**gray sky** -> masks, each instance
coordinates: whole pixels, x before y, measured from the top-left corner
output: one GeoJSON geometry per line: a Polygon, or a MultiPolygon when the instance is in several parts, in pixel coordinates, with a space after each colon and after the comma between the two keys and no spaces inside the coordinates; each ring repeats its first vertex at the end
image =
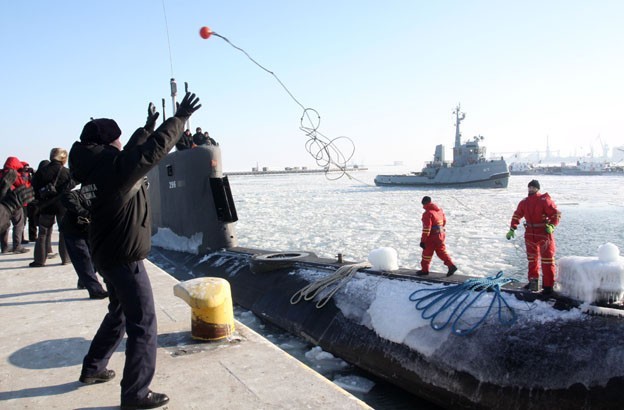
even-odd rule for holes
{"type": "Polygon", "coordinates": [[[459,102],[467,115],[462,125],[464,139],[483,134],[489,153],[544,151],[548,135],[551,150],[578,156],[601,152],[601,143],[613,146],[623,145],[624,73],[624,1],[415,1],[319,0],[312,2],[285,1],[174,1],[170,0],[22,2],[4,0],[0,17],[0,49],[2,56],[3,101],[0,113],[0,155],[16,156],[35,165],[56,146],[69,148],[90,116],[115,118],[128,138],[136,127],[143,125],[149,100],[159,106],[165,97],[167,117],[172,114],[168,79],[175,77],[181,91],[186,80],[201,99],[204,107],[192,117],[191,127],[200,126],[221,143],[225,170],[245,170],[255,166],[314,166],[314,160],[305,150],[306,135],[299,129],[302,110],[273,77],[222,39],[214,36],[204,41],[198,33],[201,26],[209,26],[275,74],[302,105],[316,109],[321,117],[320,132],[329,138],[348,136],[355,145],[354,162],[375,165],[401,161],[417,170],[432,156],[436,143],[446,144],[448,159],[454,136],[452,111],[459,102]]]}

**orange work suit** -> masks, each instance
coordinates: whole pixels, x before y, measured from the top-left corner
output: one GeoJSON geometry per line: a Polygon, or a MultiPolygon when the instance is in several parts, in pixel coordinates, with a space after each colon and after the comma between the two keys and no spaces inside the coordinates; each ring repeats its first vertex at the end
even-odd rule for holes
{"type": "Polygon", "coordinates": [[[528,264],[528,279],[539,279],[539,267],[541,259],[541,264],[543,279],[543,287],[550,287],[554,286],[556,265],[555,264],[555,255],[556,247],[554,235],[546,233],[546,224],[558,225],[561,215],[554,202],[547,193],[542,194],[538,193],[528,196],[520,202],[511,219],[511,229],[517,229],[521,219],[525,218],[525,241],[528,264]]]}
{"type": "Polygon", "coordinates": [[[446,251],[445,240],[445,232],[446,218],[442,209],[436,204],[432,202],[423,206],[425,210],[422,216],[422,229],[421,242],[424,242],[425,246],[422,253],[421,268],[423,272],[428,272],[434,251],[447,267],[455,266],[446,251]]]}

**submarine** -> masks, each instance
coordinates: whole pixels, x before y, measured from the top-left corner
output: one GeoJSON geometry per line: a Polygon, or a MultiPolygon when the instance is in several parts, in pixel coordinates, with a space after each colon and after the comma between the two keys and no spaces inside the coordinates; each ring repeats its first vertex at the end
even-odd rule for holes
{"type": "Polygon", "coordinates": [[[320,347],[324,350],[417,396],[448,409],[621,409],[624,398],[624,345],[618,342],[624,335],[624,318],[612,312],[624,312],[621,303],[610,300],[595,303],[591,315],[579,300],[559,294],[545,295],[524,290],[520,284],[500,277],[483,278],[438,274],[418,276],[410,269],[391,270],[369,264],[317,257],[312,250],[270,250],[239,247],[234,227],[238,217],[227,175],[223,175],[220,146],[208,146],[170,153],[149,173],[154,251],[181,262],[191,272],[180,280],[203,276],[224,278],[230,282],[234,302],[265,320],[320,347]],[[158,248],[166,243],[170,249],[158,248]]]}

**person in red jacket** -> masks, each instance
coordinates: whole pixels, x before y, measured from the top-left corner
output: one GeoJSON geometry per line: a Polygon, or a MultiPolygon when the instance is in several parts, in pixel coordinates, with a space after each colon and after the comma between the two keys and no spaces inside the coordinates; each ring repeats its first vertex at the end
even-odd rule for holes
{"type": "Polygon", "coordinates": [[[525,221],[525,241],[528,263],[528,284],[525,288],[532,291],[538,291],[539,267],[541,261],[543,288],[542,294],[552,294],[555,278],[555,257],[556,245],[553,233],[555,228],[559,223],[561,215],[548,193],[540,194],[540,185],[537,180],[533,180],[528,183],[528,196],[520,201],[512,217],[510,228],[506,236],[508,240],[515,237],[515,231],[523,217],[525,221]]]}
{"type": "MultiPolygon", "coordinates": [[[[11,222],[13,226],[13,233],[12,237],[13,243],[12,252],[17,253],[24,253],[30,251],[22,246],[23,233],[25,224],[25,220],[23,208],[14,210],[11,216],[11,222]]],[[[30,182],[22,177],[23,163],[16,157],[8,157],[5,162],[3,170],[0,173],[0,178],[12,170],[18,174],[10,188],[12,191],[21,186],[30,187],[30,182]]],[[[8,238],[9,227],[7,229],[0,233],[0,247],[2,253],[9,253],[8,238]]]]}
{"type": "Polygon", "coordinates": [[[457,268],[446,251],[445,240],[445,232],[446,218],[442,209],[436,204],[432,202],[430,196],[424,196],[421,202],[425,211],[422,216],[422,226],[423,224],[420,246],[423,250],[421,264],[421,270],[417,271],[417,275],[428,275],[431,262],[434,252],[444,263],[448,268],[447,276],[453,275],[457,270],[457,268]]]}

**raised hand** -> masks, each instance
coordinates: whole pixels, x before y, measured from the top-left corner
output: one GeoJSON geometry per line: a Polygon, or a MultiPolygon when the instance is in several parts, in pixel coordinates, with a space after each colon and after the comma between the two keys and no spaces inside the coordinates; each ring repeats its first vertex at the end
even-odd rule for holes
{"type": "Polygon", "coordinates": [[[193,113],[201,107],[201,104],[199,104],[199,98],[193,93],[187,92],[182,101],[178,106],[176,111],[175,116],[182,119],[186,121],[193,113]]]}

